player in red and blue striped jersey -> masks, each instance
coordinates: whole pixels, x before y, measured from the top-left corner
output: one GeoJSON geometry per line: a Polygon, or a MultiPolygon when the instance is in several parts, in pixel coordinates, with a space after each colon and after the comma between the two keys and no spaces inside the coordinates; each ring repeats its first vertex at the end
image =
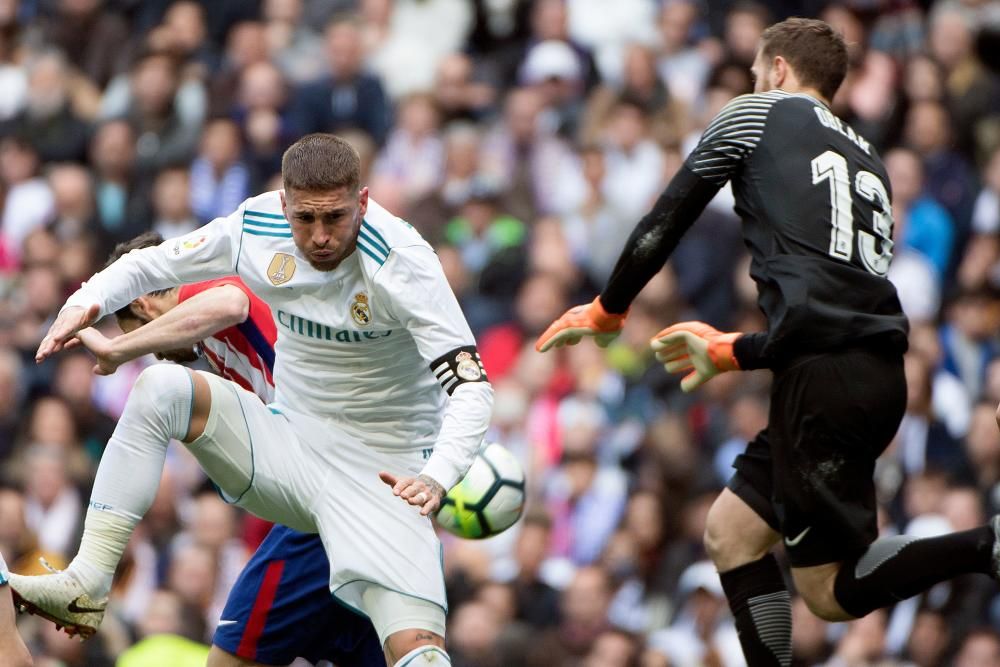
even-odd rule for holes
{"type": "MultiPolygon", "coordinates": [[[[234,585],[215,634],[208,667],[247,665],[285,665],[300,657],[313,661],[328,660],[346,667],[384,666],[383,650],[370,621],[336,603],[329,590],[329,566],[319,535],[302,533],[276,524],[259,547],[234,585]]],[[[266,403],[273,399],[274,344],[277,334],[271,311],[237,276],[181,286],[145,295],[115,313],[125,335],[110,339],[92,328],[79,332],[78,339],[97,359],[95,373],[112,374],[121,364],[149,353],[160,359],[189,364],[203,356],[218,374],[257,394],[266,403]]],[[[156,233],[147,233],[117,247],[109,262],[134,249],[157,245],[163,241],[156,233]]]]}

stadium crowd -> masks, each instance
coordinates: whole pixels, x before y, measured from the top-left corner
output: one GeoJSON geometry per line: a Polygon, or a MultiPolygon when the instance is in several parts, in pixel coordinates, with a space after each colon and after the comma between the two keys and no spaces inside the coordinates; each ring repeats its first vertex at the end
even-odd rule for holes
{"type": "MultiPolygon", "coordinates": [[[[732,459],[767,421],[767,373],[729,373],[687,396],[651,357],[649,338],[669,322],[698,318],[726,331],[763,329],[730,192],[721,192],[633,307],[623,336],[607,351],[588,344],[541,356],[531,348],[535,337],[570,305],[589,301],[607,278],[624,241],[724,102],[753,88],[748,70],[762,28],[792,14],[822,17],[843,32],[851,47],[851,72],[835,101],[835,111],[878,148],[890,172],[896,228],[892,277],[911,322],[907,417],[876,471],[883,532],[928,535],[973,527],[1000,510],[1000,336],[1000,4],[993,0],[712,0],[0,0],[0,549],[15,572],[42,572],[39,557],[60,568],[75,552],[96,464],[140,366],[136,361],[109,378],[94,376],[89,355],[77,350],[36,366],[32,354],[64,298],[101,265],[113,245],[152,228],[171,238],[234,209],[248,195],[277,187],[281,152],[295,138],[313,131],[336,132],[357,146],[374,199],[411,222],[433,243],[471,323],[497,396],[492,438],[514,451],[528,471],[529,497],[523,521],[500,537],[477,543],[443,535],[450,602],[449,647],[455,667],[734,667],[744,662],[717,575],[700,545],[707,508],[729,476],[732,459]]],[[[82,645],[29,616],[19,626],[41,667],[167,665],[206,650],[229,588],[267,526],[223,503],[183,447],[173,447],[157,499],[130,544],[101,633],[82,645]]],[[[969,576],[847,625],[816,620],[798,599],[794,604],[794,665],[1000,666],[1000,586],[969,576]]]]}

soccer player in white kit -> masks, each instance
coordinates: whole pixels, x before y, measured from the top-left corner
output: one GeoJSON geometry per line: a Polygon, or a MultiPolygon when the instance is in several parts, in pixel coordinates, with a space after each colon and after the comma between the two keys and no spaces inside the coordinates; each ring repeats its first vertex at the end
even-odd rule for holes
{"type": "Polygon", "coordinates": [[[10,576],[16,602],[74,632],[93,634],[103,615],[112,576],[134,526],[152,503],[169,439],[182,440],[228,500],[268,520],[320,535],[330,562],[332,595],[371,620],[385,649],[387,665],[450,665],[444,646],[446,604],[440,546],[428,517],[469,466],[490,422],[492,394],[470,330],[432,249],[412,227],[368,199],[368,189],[360,187],[359,155],[345,142],[329,134],[306,135],[286,151],[282,161],[283,189],[251,198],[231,214],[178,239],[130,253],[96,275],[71,296],[38,349],[39,362],[62,348],[79,330],[146,293],[184,283],[236,274],[273,309],[278,331],[274,363],[275,401],[268,405],[227,379],[170,365],[150,366],[138,379],[98,469],[79,553],[64,573],[39,577],[10,576]]]}

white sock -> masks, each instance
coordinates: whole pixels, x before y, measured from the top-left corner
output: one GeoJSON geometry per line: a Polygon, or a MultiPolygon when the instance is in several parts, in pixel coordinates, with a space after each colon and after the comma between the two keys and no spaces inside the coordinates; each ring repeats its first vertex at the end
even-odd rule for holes
{"type": "Polygon", "coordinates": [[[83,535],[78,553],[67,569],[93,598],[103,597],[110,591],[113,575],[135,526],[152,504],[161,478],[167,446],[170,440],[183,438],[188,432],[193,398],[193,385],[188,371],[180,366],[163,364],[152,366],[142,372],[131,392],[122,415],[101,459],[86,516],[83,535]]]}
{"type": "Polygon", "coordinates": [[[452,664],[450,659],[445,650],[439,647],[431,645],[423,645],[411,651],[398,660],[393,667],[446,667],[452,664]]]}

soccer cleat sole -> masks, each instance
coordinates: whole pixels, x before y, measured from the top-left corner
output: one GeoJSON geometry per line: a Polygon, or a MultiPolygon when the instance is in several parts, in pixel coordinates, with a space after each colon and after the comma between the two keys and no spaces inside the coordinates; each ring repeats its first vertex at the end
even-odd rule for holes
{"type": "Polygon", "coordinates": [[[21,612],[37,616],[51,622],[56,626],[57,630],[61,630],[71,637],[76,637],[82,642],[91,637],[96,633],[97,629],[91,626],[68,623],[64,619],[59,619],[44,611],[20,596],[17,591],[11,588],[12,595],[15,608],[21,612]]]}

